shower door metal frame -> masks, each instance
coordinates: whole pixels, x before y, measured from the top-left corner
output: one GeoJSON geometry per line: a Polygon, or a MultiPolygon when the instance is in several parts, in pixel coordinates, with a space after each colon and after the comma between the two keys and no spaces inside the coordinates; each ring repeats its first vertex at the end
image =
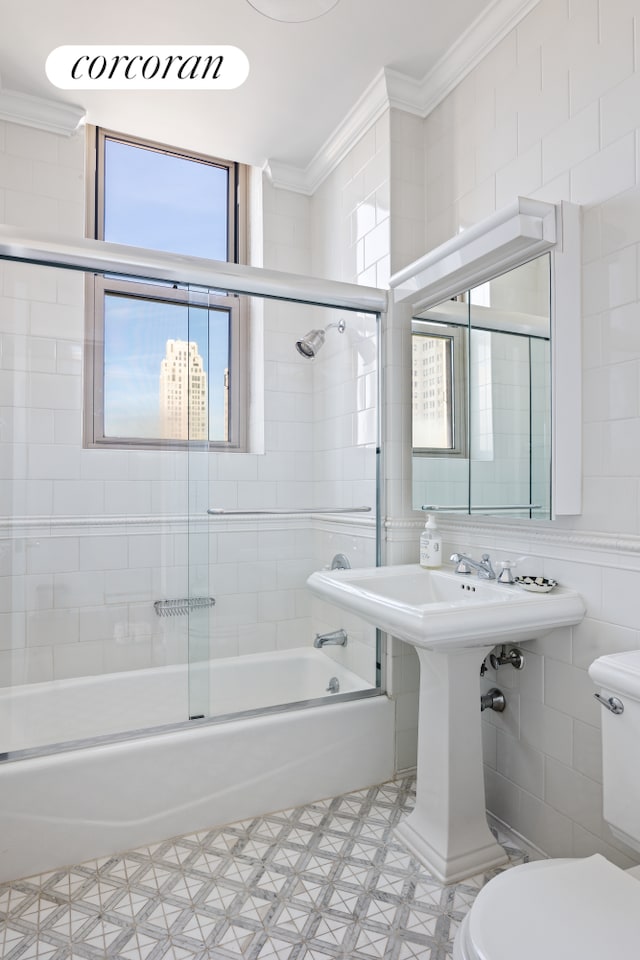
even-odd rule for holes
{"type": "Polygon", "coordinates": [[[0,225],[0,258],[46,266],[63,267],[84,272],[96,272],[192,284],[242,294],[246,294],[382,315],[387,310],[388,292],[378,288],[249,266],[185,256],[179,256],[143,248],[83,238],[63,237],[0,225]]]}

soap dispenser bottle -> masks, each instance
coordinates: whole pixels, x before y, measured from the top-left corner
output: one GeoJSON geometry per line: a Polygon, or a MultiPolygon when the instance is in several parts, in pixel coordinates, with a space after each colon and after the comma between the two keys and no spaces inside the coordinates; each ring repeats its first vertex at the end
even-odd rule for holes
{"type": "Polygon", "coordinates": [[[440,566],[442,561],[442,540],[436,523],[434,519],[431,515],[427,515],[427,520],[423,531],[420,537],[420,566],[427,568],[435,568],[440,566]]]}

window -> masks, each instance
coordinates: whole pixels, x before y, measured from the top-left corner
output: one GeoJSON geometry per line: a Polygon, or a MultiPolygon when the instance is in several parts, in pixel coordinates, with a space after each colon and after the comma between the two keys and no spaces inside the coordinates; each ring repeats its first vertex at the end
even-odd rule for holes
{"type": "MultiPolygon", "coordinates": [[[[227,293],[171,283],[96,275],[87,288],[87,330],[85,440],[87,446],[179,447],[195,441],[217,448],[241,448],[243,443],[242,404],[244,385],[245,330],[241,298],[227,293]]],[[[99,239],[214,260],[239,261],[242,244],[239,230],[242,169],[237,164],[196,155],[96,129],[92,152],[95,162],[92,234],[99,239]]]]}

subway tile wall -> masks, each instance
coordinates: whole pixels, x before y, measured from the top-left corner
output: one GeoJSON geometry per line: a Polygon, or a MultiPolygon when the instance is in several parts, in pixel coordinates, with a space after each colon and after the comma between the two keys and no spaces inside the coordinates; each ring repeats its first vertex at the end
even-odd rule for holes
{"type": "MultiPolygon", "coordinates": [[[[340,280],[386,287],[390,273],[424,252],[424,189],[422,120],[396,110],[388,110],[347,154],[311,197],[311,267],[314,274],[340,280]]],[[[387,322],[383,334],[385,391],[384,466],[387,487],[392,486],[395,472],[403,473],[397,464],[402,455],[401,437],[408,435],[410,408],[405,400],[410,394],[410,380],[405,380],[405,348],[408,344],[400,324],[391,327],[387,322]]],[[[418,673],[412,650],[389,637],[383,662],[387,690],[394,699],[396,710],[396,763],[401,770],[415,765],[417,734],[416,718],[418,673]]],[[[342,613],[326,604],[316,603],[316,611],[328,621],[345,618],[342,613]]],[[[375,562],[375,556],[370,550],[362,556],[370,566],[375,562]]],[[[373,642],[374,631],[369,631],[365,644],[373,642]]],[[[351,630],[356,622],[349,620],[351,630]]],[[[392,551],[386,558],[393,560],[392,551]]]]}
{"type": "Polygon", "coordinates": [[[390,144],[391,129],[389,112],[386,111],[347,154],[318,188],[310,201],[311,231],[311,272],[318,276],[385,288],[390,274],[391,217],[390,144]]]}

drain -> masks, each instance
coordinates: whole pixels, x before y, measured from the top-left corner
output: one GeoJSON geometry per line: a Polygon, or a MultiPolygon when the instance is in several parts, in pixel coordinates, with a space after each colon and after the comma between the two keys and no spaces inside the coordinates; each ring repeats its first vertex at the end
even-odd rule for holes
{"type": "Polygon", "coordinates": [[[338,693],[340,689],[340,684],[338,678],[334,676],[330,678],[326,691],[332,693],[338,693]]]}

